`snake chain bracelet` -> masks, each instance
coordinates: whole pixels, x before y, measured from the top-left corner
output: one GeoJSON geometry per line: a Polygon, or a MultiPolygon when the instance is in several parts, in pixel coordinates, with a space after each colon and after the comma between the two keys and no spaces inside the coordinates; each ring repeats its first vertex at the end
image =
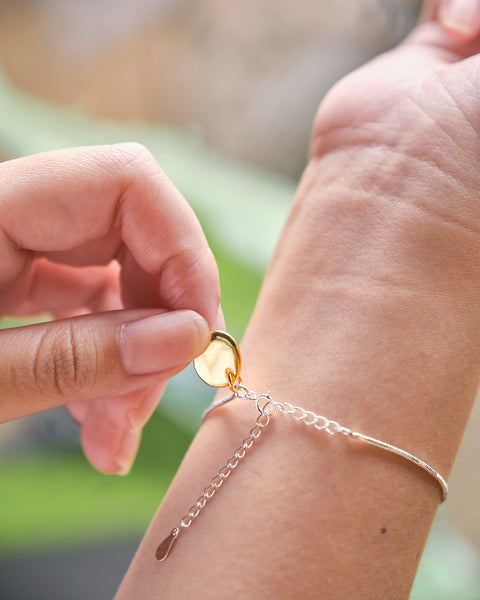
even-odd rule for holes
{"type": "Polygon", "coordinates": [[[448,497],[448,487],[446,481],[435,469],[424,461],[402,449],[372,437],[354,431],[341,425],[335,421],[290,403],[274,400],[269,392],[257,395],[254,391],[250,390],[241,382],[240,375],[241,358],[237,342],[227,333],[215,331],[211,334],[210,343],[205,352],[193,362],[199,377],[213,387],[229,387],[232,392],[229,396],[211,405],[203,414],[203,420],[215,409],[235,399],[247,400],[254,404],[258,414],[253,426],[232,455],[213,477],[201,494],[178,523],[156,549],[156,558],[160,561],[167,559],[175,543],[183,532],[189,528],[209,501],[234,471],[276,413],[289,416],[294,420],[321,432],[331,435],[340,434],[396,455],[420,467],[436,480],[440,488],[442,502],[448,497]]]}

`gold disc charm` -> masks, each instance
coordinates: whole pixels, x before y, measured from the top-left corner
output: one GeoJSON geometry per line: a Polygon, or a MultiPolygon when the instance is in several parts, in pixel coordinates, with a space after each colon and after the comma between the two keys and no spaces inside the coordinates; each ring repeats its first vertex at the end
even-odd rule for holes
{"type": "Polygon", "coordinates": [[[210,342],[203,354],[202,354],[194,360],[194,367],[198,375],[204,382],[213,387],[220,388],[229,386],[239,378],[241,364],[239,347],[235,339],[227,333],[219,331],[212,331],[210,342]]]}

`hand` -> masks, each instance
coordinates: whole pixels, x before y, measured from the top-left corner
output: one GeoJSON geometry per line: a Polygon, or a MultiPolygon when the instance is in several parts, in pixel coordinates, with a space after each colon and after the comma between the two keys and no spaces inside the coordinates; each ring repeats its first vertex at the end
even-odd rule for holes
{"type": "MultiPolygon", "coordinates": [[[[289,356],[290,370],[281,369],[277,376],[281,390],[306,382],[338,402],[338,381],[348,380],[343,392],[371,399],[372,411],[380,400],[370,390],[382,383],[390,389],[396,385],[403,390],[403,370],[394,383],[392,363],[401,348],[408,369],[425,375],[425,398],[446,397],[455,409],[450,428],[462,431],[469,409],[470,391],[476,389],[478,324],[478,299],[480,292],[480,219],[478,155],[479,150],[480,0],[469,2],[428,2],[418,26],[402,44],[342,79],[320,104],[313,132],[310,159],[298,190],[297,196],[271,264],[250,326],[256,336],[244,336],[245,355],[258,353],[258,339],[268,338],[280,357],[289,356]],[[303,360],[305,348],[327,347],[331,336],[332,354],[320,353],[326,363],[303,360]],[[466,17],[452,10],[471,8],[466,17]]],[[[451,469],[458,439],[451,435],[447,446],[439,441],[438,456],[448,457],[444,470],[451,469]]],[[[344,417],[358,423],[359,430],[366,413],[364,403],[355,403],[344,417]]],[[[419,409],[416,433],[420,441],[430,435],[431,423],[419,409]]],[[[396,393],[385,394],[392,411],[397,410],[396,393]]],[[[268,373],[275,361],[271,350],[268,373]]],[[[418,395],[420,387],[411,390],[412,398],[418,395]]]]}
{"type": "Polygon", "coordinates": [[[44,153],[0,164],[0,314],[31,315],[49,311],[58,321],[0,331],[0,422],[68,403],[70,413],[81,425],[81,440],[87,458],[101,471],[127,473],[134,456],[142,427],[153,410],[168,378],[179,371],[207,346],[210,329],[222,326],[216,264],[193,211],[144,148],[136,144],[81,148],[44,153]]]}
{"type": "Polygon", "coordinates": [[[405,42],[342,79],[329,93],[321,104],[316,117],[311,146],[311,162],[333,164],[361,187],[374,183],[380,197],[404,198],[440,219],[451,219],[468,225],[473,217],[480,217],[476,201],[479,182],[477,164],[478,138],[480,127],[478,120],[480,71],[480,4],[475,0],[461,2],[438,0],[426,3],[421,22],[405,42]]]}
{"type": "MultiPolygon", "coordinates": [[[[437,314],[453,309],[457,314],[475,311],[478,294],[480,239],[477,234],[480,226],[479,177],[477,162],[479,143],[480,24],[480,2],[473,0],[469,3],[439,1],[427,3],[421,22],[405,42],[342,79],[327,95],[318,110],[313,131],[310,158],[297,195],[297,199],[273,259],[268,279],[278,281],[278,288],[272,287],[272,295],[278,295],[287,278],[299,294],[310,294],[313,283],[304,273],[311,271],[323,286],[329,278],[335,289],[344,288],[350,295],[375,281],[382,290],[399,291],[439,302],[437,314]],[[463,20],[461,10],[472,6],[463,20]],[[334,244],[335,250],[326,252],[325,247],[334,244]]],[[[291,309],[287,305],[286,312],[291,318],[291,309]]]]}

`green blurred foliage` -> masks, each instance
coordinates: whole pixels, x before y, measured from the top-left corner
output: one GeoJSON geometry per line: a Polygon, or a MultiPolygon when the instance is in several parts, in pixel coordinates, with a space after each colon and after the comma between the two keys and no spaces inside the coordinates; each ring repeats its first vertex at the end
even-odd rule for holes
{"type": "Polygon", "coordinates": [[[145,428],[135,465],[127,477],[101,474],[90,466],[79,449],[64,449],[60,452],[47,451],[28,456],[23,455],[0,462],[1,499],[2,517],[0,521],[0,554],[9,554],[61,545],[63,547],[75,546],[85,541],[121,538],[132,535],[138,536],[144,532],[180,463],[192,437],[162,414],[155,413],[145,428]]]}

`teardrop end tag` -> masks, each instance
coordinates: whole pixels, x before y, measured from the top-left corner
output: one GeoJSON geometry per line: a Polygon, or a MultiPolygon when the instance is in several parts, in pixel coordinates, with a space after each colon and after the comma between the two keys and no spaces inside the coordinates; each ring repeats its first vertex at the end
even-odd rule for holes
{"type": "Polygon", "coordinates": [[[174,529],[167,538],[165,538],[157,548],[155,555],[158,561],[163,561],[167,559],[178,536],[178,529],[174,529]]]}

